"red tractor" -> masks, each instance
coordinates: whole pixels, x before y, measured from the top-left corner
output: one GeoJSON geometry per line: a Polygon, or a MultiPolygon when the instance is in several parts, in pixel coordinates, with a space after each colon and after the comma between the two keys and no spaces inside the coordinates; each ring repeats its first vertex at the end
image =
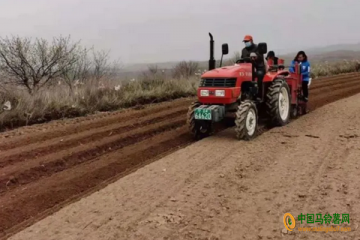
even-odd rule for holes
{"type": "MultiPolygon", "coordinates": [[[[187,118],[187,123],[190,131],[197,140],[209,136],[213,131],[213,127],[214,123],[222,123],[235,122],[235,131],[238,139],[249,140],[256,136],[259,119],[263,119],[273,126],[283,126],[287,124],[290,119],[302,114],[306,111],[306,104],[302,99],[302,77],[300,71],[300,66],[295,66],[295,73],[291,73],[284,69],[283,60],[279,59],[278,66],[270,65],[263,79],[262,87],[258,93],[257,81],[254,64],[248,59],[239,59],[234,66],[221,67],[223,56],[229,53],[228,46],[226,43],[222,45],[222,55],[219,69],[215,68],[214,49],[214,41],[210,32],[210,51],[209,70],[201,76],[201,81],[197,93],[198,100],[189,107],[187,118]]],[[[258,50],[262,55],[267,53],[267,43],[258,43],[258,50]]]]}

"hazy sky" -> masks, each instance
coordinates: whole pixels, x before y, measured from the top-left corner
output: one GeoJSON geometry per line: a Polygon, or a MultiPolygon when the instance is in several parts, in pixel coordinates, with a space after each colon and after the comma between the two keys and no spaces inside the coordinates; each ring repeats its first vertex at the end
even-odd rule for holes
{"type": "Polygon", "coordinates": [[[54,36],[69,35],[75,40],[80,40],[87,45],[93,45],[99,49],[112,49],[112,57],[119,58],[125,63],[174,61],[179,60],[207,60],[209,53],[209,40],[208,31],[214,35],[216,47],[216,58],[220,57],[221,43],[228,42],[230,53],[243,49],[242,37],[247,34],[251,34],[256,42],[264,41],[268,43],[269,50],[275,50],[276,54],[310,47],[341,43],[355,43],[360,42],[360,33],[358,25],[360,21],[360,0],[175,0],[0,0],[0,28],[1,36],[14,35],[50,38],[54,36]]]}

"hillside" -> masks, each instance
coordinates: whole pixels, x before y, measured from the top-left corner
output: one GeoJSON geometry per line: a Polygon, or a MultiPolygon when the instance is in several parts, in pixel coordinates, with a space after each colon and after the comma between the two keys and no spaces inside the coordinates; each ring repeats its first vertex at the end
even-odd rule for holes
{"type": "Polygon", "coordinates": [[[341,50],[348,51],[360,51],[360,43],[357,43],[353,44],[342,44],[332,45],[321,47],[319,47],[307,49],[307,51],[311,52],[314,54],[319,54],[324,53],[337,51],[341,50]]]}
{"type": "MultiPolygon", "coordinates": [[[[320,47],[307,49],[305,50],[311,60],[311,62],[315,63],[321,61],[325,61],[332,62],[346,59],[347,60],[355,60],[360,59],[360,43],[356,44],[344,44],[332,45],[319,48],[320,47]]],[[[134,74],[140,71],[144,71],[148,69],[149,64],[137,63],[139,64],[132,64],[125,67],[122,74],[125,76],[129,76],[134,74]]],[[[158,62],[151,65],[157,65],[159,69],[170,69],[175,66],[179,62],[158,62]]],[[[293,58],[296,52],[284,55],[280,55],[279,57],[284,58],[287,64],[293,58]]],[[[208,63],[206,59],[205,61],[200,62],[201,68],[207,68],[208,63]]],[[[234,53],[230,53],[224,61],[225,61],[233,57],[234,53]]]]}

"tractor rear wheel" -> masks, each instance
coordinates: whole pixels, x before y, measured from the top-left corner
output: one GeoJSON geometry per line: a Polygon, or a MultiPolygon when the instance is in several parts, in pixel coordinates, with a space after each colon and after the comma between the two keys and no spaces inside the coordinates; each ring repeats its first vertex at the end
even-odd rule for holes
{"type": "Polygon", "coordinates": [[[286,80],[278,78],[274,80],[268,90],[266,97],[266,101],[267,113],[270,119],[271,125],[276,126],[284,126],[289,122],[291,110],[291,95],[289,87],[286,80]]]}
{"type": "Polygon", "coordinates": [[[195,119],[195,115],[194,113],[195,109],[201,105],[201,103],[197,102],[193,102],[190,106],[188,110],[187,117],[187,125],[189,130],[193,137],[197,140],[204,138],[210,135],[212,131],[212,123],[209,121],[205,121],[197,120],[195,119]]]}
{"type": "Polygon", "coordinates": [[[235,126],[236,124],[235,130],[237,139],[241,140],[245,140],[248,141],[255,137],[258,123],[258,114],[256,106],[253,101],[248,100],[244,100],[246,101],[241,102],[236,113],[235,126]]]}

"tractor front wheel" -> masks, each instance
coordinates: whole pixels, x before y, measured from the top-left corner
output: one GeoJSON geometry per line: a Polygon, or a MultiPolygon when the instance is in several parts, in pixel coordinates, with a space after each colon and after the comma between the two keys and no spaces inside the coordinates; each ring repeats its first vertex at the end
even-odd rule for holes
{"type": "Polygon", "coordinates": [[[236,113],[235,126],[236,124],[235,130],[237,139],[241,140],[245,140],[248,141],[254,138],[256,134],[258,125],[258,114],[256,106],[253,101],[248,100],[244,100],[246,101],[241,102],[236,113]]]}
{"type": "Polygon", "coordinates": [[[194,113],[195,109],[201,105],[201,103],[197,102],[193,102],[189,108],[188,110],[187,117],[187,124],[188,128],[194,139],[199,140],[206,137],[210,135],[212,131],[212,122],[210,121],[205,121],[197,120],[195,119],[195,115],[194,113]]]}
{"type": "Polygon", "coordinates": [[[276,126],[283,126],[287,124],[290,120],[291,106],[291,99],[289,86],[285,80],[280,78],[274,80],[268,90],[266,97],[266,101],[267,113],[270,119],[271,125],[276,126]]]}

